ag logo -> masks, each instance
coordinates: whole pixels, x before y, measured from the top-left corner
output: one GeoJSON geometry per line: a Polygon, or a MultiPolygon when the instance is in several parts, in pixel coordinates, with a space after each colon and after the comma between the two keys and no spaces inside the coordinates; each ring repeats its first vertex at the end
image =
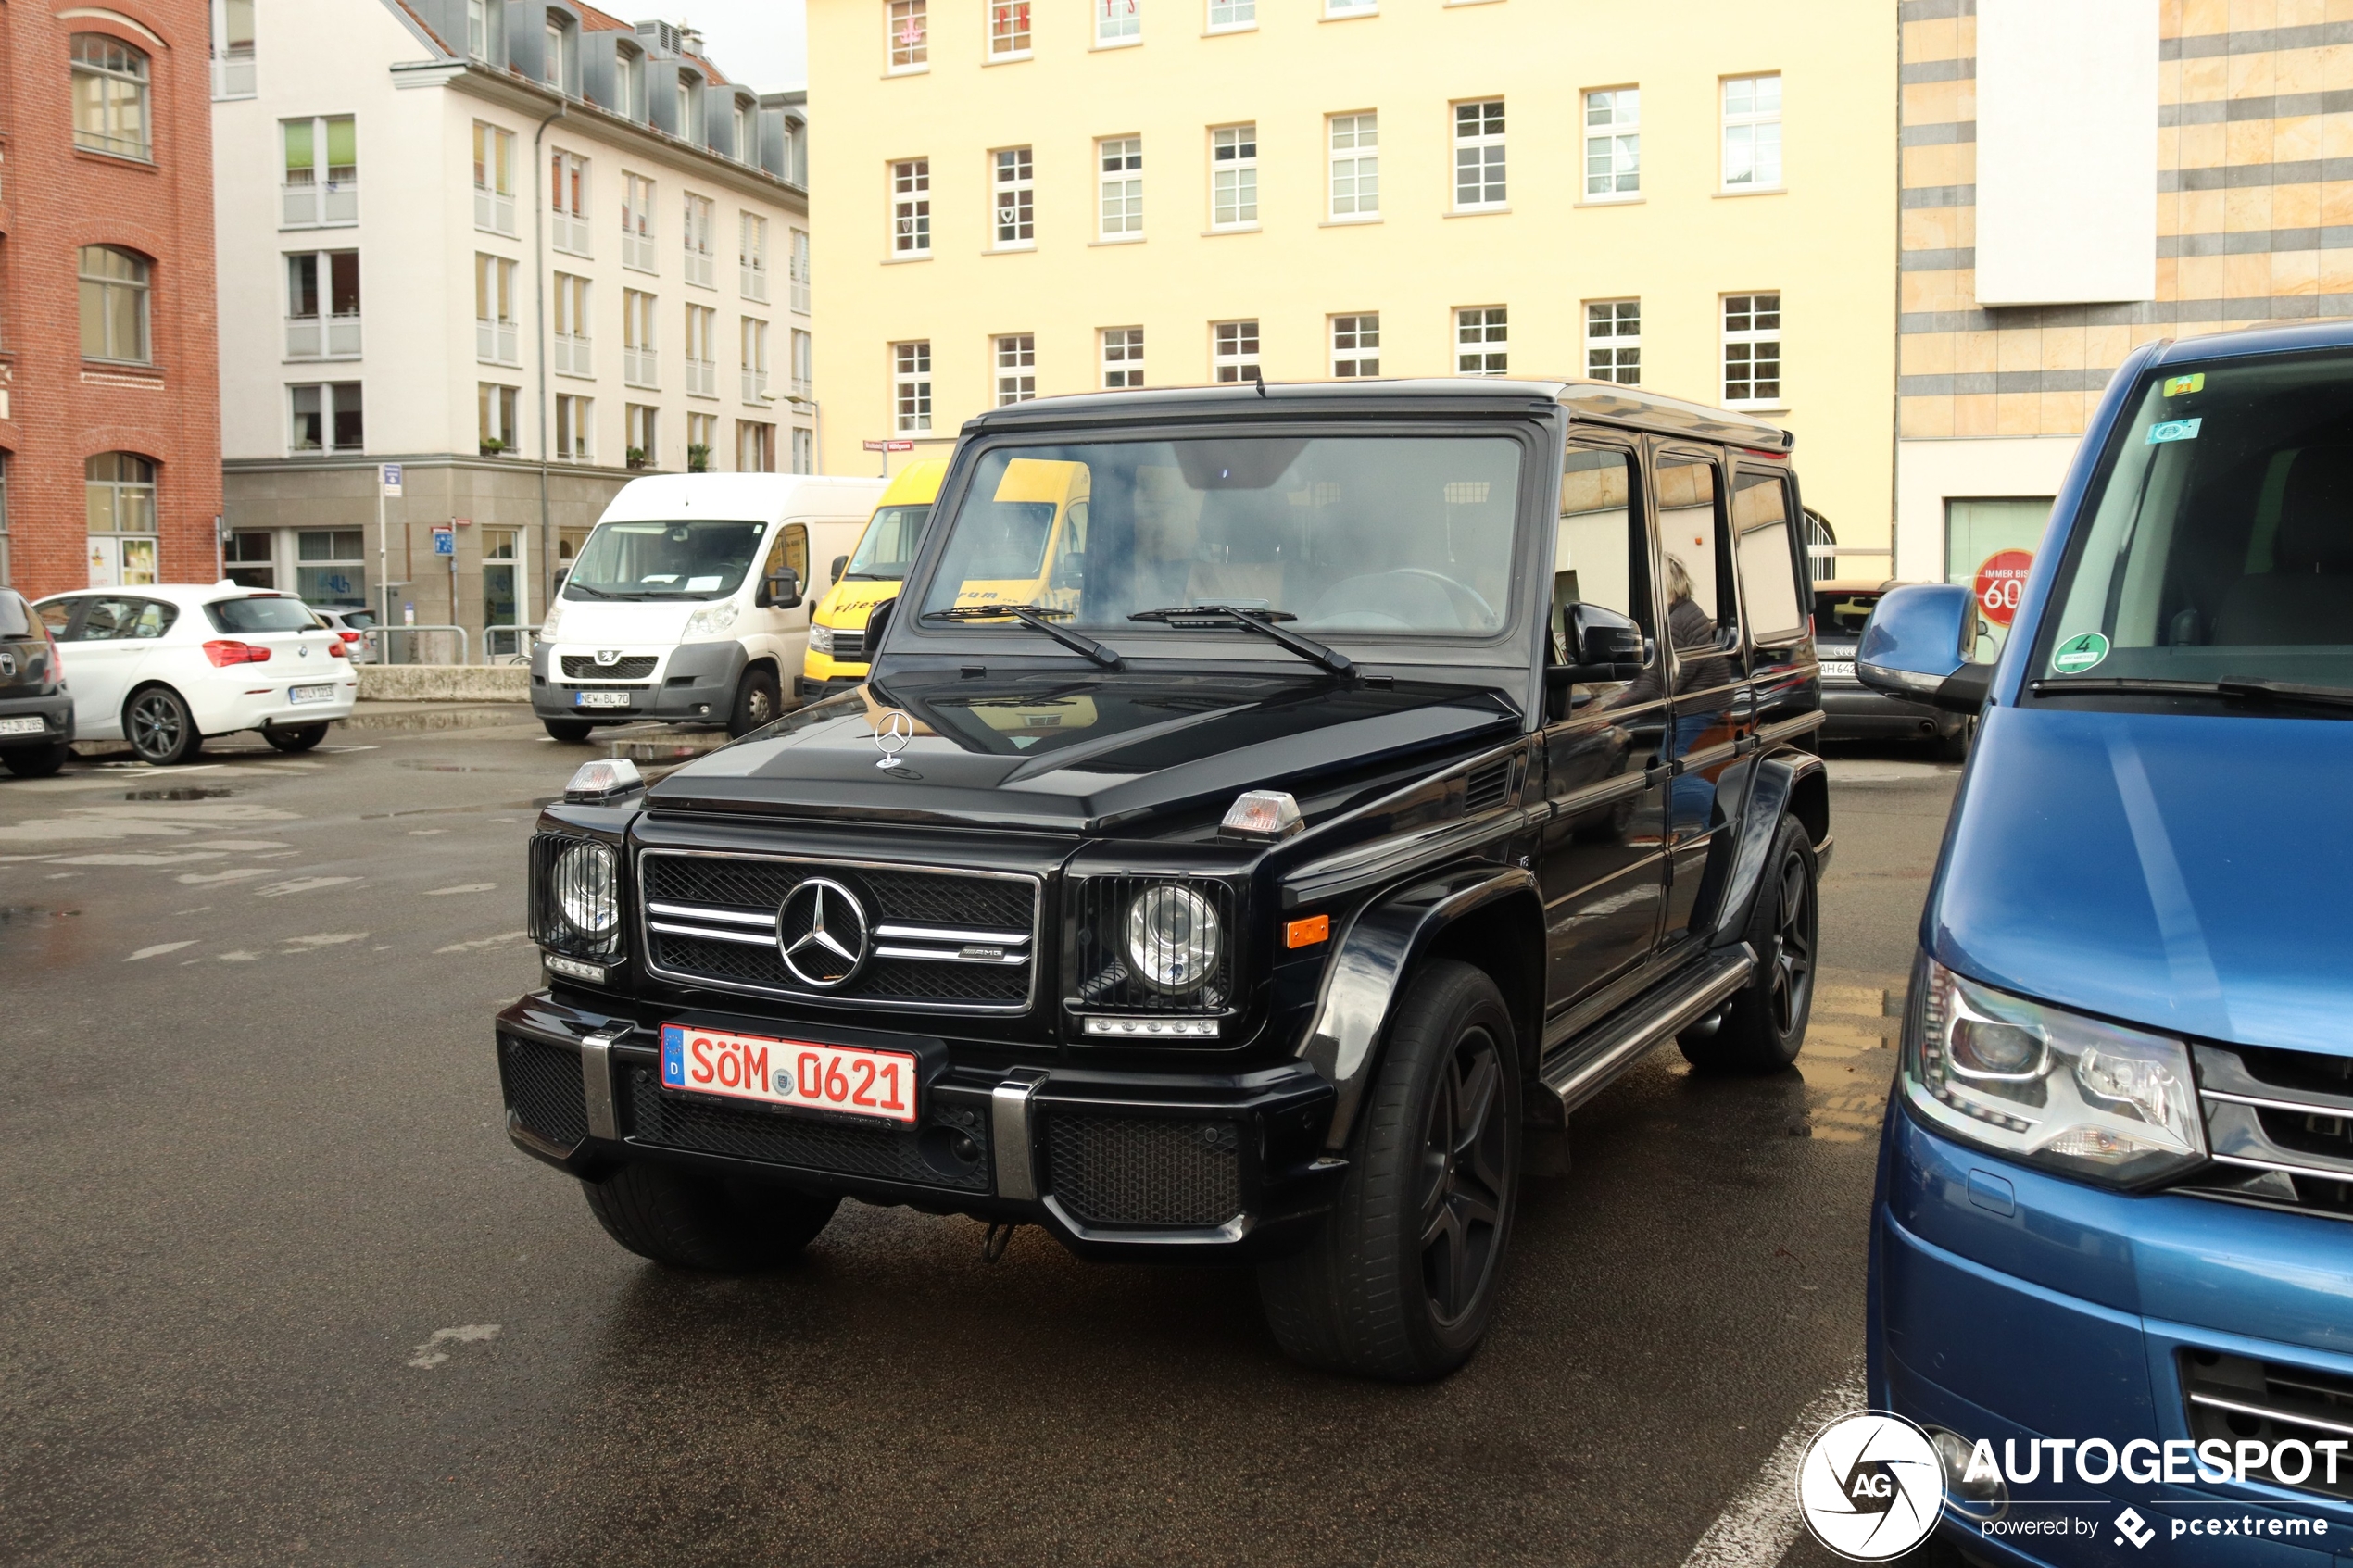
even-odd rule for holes
{"type": "Polygon", "coordinates": [[[1923,1430],[1906,1419],[1884,1412],[1868,1411],[1834,1420],[1816,1434],[1800,1465],[1796,1488],[1802,1517],[1813,1537],[1832,1552],[1850,1561],[1874,1562],[1895,1558],[1927,1539],[1939,1519],[1943,1498],[1943,1469],[1932,1443],[1923,1430]]]}

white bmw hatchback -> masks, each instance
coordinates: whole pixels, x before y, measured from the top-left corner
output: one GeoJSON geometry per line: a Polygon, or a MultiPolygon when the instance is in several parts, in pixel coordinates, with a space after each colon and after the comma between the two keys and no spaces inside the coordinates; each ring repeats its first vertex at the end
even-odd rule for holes
{"type": "Polygon", "coordinates": [[[300,752],[319,744],[334,720],[349,717],[359,686],[342,639],[296,597],[222,583],[98,588],[58,595],[36,602],[35,610],[59,646],[62,670],[74,701],[77,739],[126,739],[141,759],[163,766],[193,759],[207,736],[256,729],[277,749],[300,752]]]}

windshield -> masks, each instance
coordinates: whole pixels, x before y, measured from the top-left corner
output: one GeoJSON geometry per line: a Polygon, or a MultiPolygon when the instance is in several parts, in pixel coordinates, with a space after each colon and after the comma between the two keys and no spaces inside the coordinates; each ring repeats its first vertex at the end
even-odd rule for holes
{"type": "Polygon", "coordinates": [[[1880,589],[1840,589],[1821,588],[1815,593],[1815,614],[1817,638],[1837,640],[1859,640],[1869,615],[1882,595],[1880,589]]]}
{"type": "Polygon", "coordinates": [[[860,540],[845,573],[846,577],[902,581],[920,542],[932,508],[930,503],[879,508],[860,540]]]}
{"type": "Polygon", "coordinates": [[[568,601],[616,598],[638,600],[724,598],[737,590],[756,558],[766,524],[742,521],[648,521],[601,522],[582,548],[565,583],[562,597],[568,601]]]}
{"type": "Polygon", "coordinates": [[[2087,497],[2076,545],[2063,562],[2031,679],[2063,686],[2068,682],[2260,680],[2338,686],[2353,685],[2353,358],[2335,355],[2214,363],[2199,370],[2153,373],[2118,434],[2105,478],[2087,497]]]}
{"type": "Polygon", "coordinates": [[[302,601],[287,597],[258,596],[213,601],[203,608],[217,631],[226,633],[251,633],[319,629],[320,620],[302,601]]]}
{"type": "Polygon", "coordinates": [[[1315,635],[1481,635],[1499,631],[1507,620],[1521,443],[1500,436],[1332,436],[1104,442],[991,450],[979,458],[957,510],[944,521],[950,535],[925,600],[925,615],[992,603],[1035,605],[1067,613],[1062,624],[1134,633],[1130,616],[1153,609],[1218,603],[1255,608],[1315,635]]]}
{"type": "Polygon", "coordinates": [[[339,612],[342,623],[350,629],[362,631],[373,628],[377,623],[375,615],[370,610],[345,609],[339,612]]]}

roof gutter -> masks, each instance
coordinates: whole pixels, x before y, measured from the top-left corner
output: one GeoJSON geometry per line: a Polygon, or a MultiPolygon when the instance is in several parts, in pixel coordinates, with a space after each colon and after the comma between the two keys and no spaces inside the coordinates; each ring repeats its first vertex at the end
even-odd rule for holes
{"type": "MultiPolygon", "coordinates": [[[[549,478],[548,333],[547,282],[545,256],[546,194],[542,186],[547,175],[541,144],[547,126],[566,114],[566,103],[560,97],[551,111],[539,120],[533,141],[535,233],[535,294],[537,321],[535,336],[539,448],[538,475],[539,570],[546,574],[551,599],[554,568],[549,500],[549,478]]],[[[533,624],[528,602],[530,587],[528,572],[522,586],[523,601],[518,608],[520,623],[533,624]]],[[[485,657],[489,646],[485,630],[485,657]]]]}

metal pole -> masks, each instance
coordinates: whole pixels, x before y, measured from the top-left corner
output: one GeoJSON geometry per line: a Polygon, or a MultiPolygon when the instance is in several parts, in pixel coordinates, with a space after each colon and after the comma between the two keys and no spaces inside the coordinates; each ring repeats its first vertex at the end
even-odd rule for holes
{"type": "Polygon", "coordinates": [[[379,622],[389,626],[389,583],[387,556],[387,533],[385,487],[382,464],[374,468],[378,494],[379,575],[380,594],[383,608],[379,622]]]}
{"type": "MultiPolygon", "coordinates": [[[[539,121],[533,143],[535,225],[535,296],[536,303],[536,336],[537,394],[539,447],[538,480],[539,525],[542,559],[552,559],[548,489],[549,434],[547,279],[545,250],[546,202],[542,187],[546,175],[541,145],[547,125],[565,115],[565,105],[560,98],[553,110],[539,121]]],[[[518,583],[517,623],[529,624],[532,621],[529,611],[530,563],[525,559],[515,566],[518,583]]],[[[485,629],[485,660],[490,636],[485,629]]]]}

